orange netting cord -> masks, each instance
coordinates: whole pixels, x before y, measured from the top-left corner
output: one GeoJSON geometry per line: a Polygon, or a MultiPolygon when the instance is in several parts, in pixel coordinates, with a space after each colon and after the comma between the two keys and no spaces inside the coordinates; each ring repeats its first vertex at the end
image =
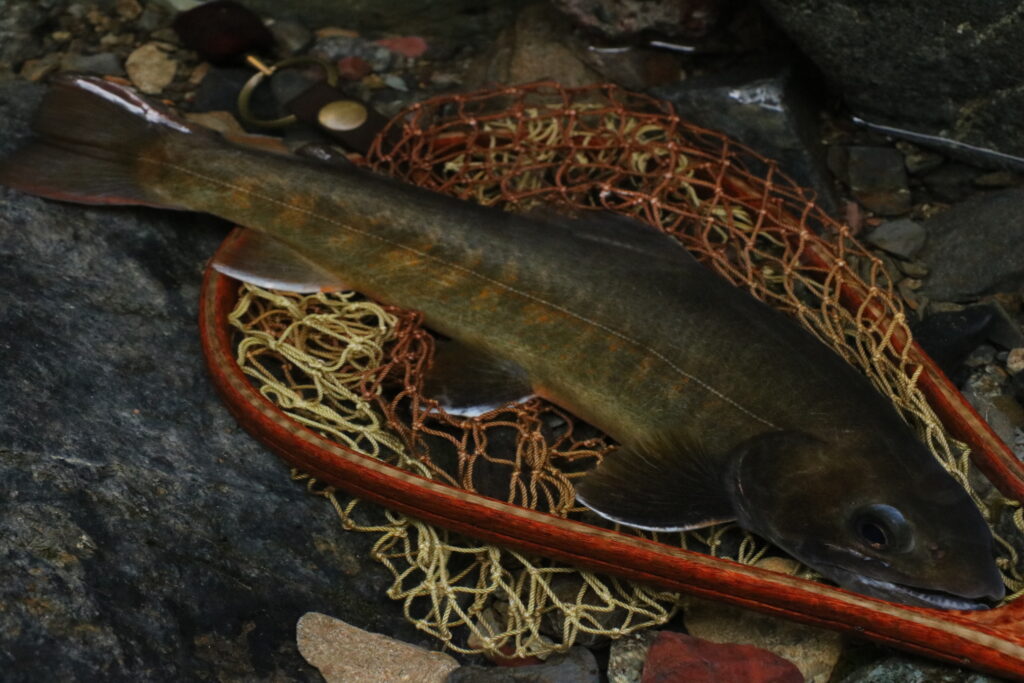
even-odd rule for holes
{"type": "MultiPolygon", "coordinates": [[[[672,235],[709,267],[761,300],[788,313],[866,374],[894,403],[940,461],[987,511],[983,501],[1013,507],[1016,529],[1024,527],[1019,505],[1001,499],[969,469],[968,449],[948,436],[915,383],[921,369],[892,340],[910,337],[906,317],[882,262],[853,239],[847,226],[833,220],[771,162],[718,133],[686,124],[667,103],[606,85],[567,90],[551,83],[429,99],[396,118],[365,160],[371,169],[460,198],[519,211],[546,202],[570,212],[612,211],[640,218],[672,235]],[[843,286],[854,286],[866,298],[854,311],[839,302],[843,286]]],[[[302,423],[349,446],[433,478],[515,504],[601,524],[597,517],[575,503],[573,482],[614,447],[602,434],[555,406],[535,398],[472,419],[449,414],[421,392],[423,374],[434,343],[415,313],[377,305],[353,294],[298,296],[244,287],[232,320],[241,333],[238,362],[270,398],[302,423]]],[[[356,522],[355,502],[310,480],[310,489],[328,497],[348,528],[381,534],[373,554],[396,576],[389,595],[404,602],[407,618],[457,651],[541,656],[567,648],[585,636],[617,636],[669,620],[677,607],[677,596],[470,541],[388,511],[379,523],[356,522]]],[[[732,524],[685,534],[644,534],[665,542],[748,563],[761,561],[770,547],[732,524]]],[[[1004,554],[999,563],[1013,592],[1024,588],[1014,548],[1000,538],[1004,554]]]]}

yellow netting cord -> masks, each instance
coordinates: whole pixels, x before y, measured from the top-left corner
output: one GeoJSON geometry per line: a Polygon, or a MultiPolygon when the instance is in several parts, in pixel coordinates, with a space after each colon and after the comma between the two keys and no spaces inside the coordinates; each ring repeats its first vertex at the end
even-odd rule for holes
{"type": "MultiPolygon", "coordinates": [[[[915,383],[921,370],[892,344],[893,337],[909,335],[902,308],[881,262],[853,240],[847,227],[831,220],[769,162],[723,136],[682,123],[664,103],[609,87],[566,90],[548,84],[442,98],[417,105],[395,122],[391,146],[373,150],[367,162],[377,170],[466,199],[521,210],[543,201],[581,212],[598,208],[636,216],[675,236],[702,261],[755,296],[787,312],[870,377],[895,404],[939,460],[967,489],[991,520],[994,510],[1012,508],[1015,533],[1024,529],[1020,504],[1001,498],[970,466],[966,447],[948,436],[915,383]],[[866,293],[865,303],[850,311],[839,303],[843,283],[854,283],[866,293]],[[826,255],[826,264],[808,265],[809,251],[826,255]],[[891,322],[882,324],[869,312],[880,307],[891,322]]],[[[447,414],[418,390],[434,343],[415,313],[377,305],[353,293],[294,295],[244,286],[230,321],[239,332],[238,363],[266,396],[302,424],[347,446],[440,481],[550,513],[601,523],[573,500],[573,481],[613,448],[603,435],[556,407],[536,399],[471,419],[447,414]]],[[[668,621],[677,609],[679,596],[466,539],[421,522],[356,501],[297,472],[292,475],[332,503],[346,529],[379,535],[372,554],[395,576],[388,596],[403,602],[406,618],[456,651],[542,657],[596,636],[616,637],[668,621]]],[[[762,559],[770,546],[730,524],[685,534],[636,534],[748,564],[762,559]]],[[[1001,536],[999,564],[1013,598],[1024,589],[1016,552],[1001,536]]]]}

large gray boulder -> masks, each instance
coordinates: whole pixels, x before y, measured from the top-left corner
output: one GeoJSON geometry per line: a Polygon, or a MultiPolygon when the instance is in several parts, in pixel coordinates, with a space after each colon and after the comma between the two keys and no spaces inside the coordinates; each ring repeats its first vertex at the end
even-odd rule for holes
{"type": "MultiPolygon", "coordinates": [[[[400,607],[383,596],[391,577],[369,557],[369,535],[343,532],[332,508],[290,480],[287,466],[238,428],[215,394],[206,376],[197,333],[197,308],[202,267],[230,226],[213,219],[184,213],[128,208],[91,208],[46,201],[0,188],[0,613],[0,678],[6,681],[103,680],[318,679],[297,653],[294,630],[297,618],[310,609],[337,614],[353,624],[427,646],[434,645],[403,620],[400,607]]],[[[39,85],[0,81],[0,158],[6,155],[28,131],[27,119],[42,90],[39,85]]]]}
{"type": "Polygon", "coordinates": [[[1024,14],[1015,0],[906,2],[901,0],[761,0],[774,18],[826,75],[856,115],[872,122],[907,129],[923,134],[943,136],[962,143],[1024,157],[1024,120],[1018,115],[1024,105],[1024,41],[1024,14]]]}

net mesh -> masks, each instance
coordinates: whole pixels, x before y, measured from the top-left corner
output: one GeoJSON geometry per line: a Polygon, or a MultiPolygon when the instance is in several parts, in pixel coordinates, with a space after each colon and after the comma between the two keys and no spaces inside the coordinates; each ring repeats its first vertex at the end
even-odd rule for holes
{"type": "MultiPolygon", "coordinates": [[[[365,162],[371,169],[470,201],[521,211],[540,203],[559,205],[569,212],[612,211],[639,218],[673,235],[705,264],[756,297],[789,314],[864,373],[893,402],[946,469],[963,484],[988,517],[998,507],[1016,535],[1024,526],[1020,504],[1002,498],[970,468],[967,447],[948,436],[915,383],[922,370],[893,339],[910,338],[904,311],[881,261],[854,241],[847,226],[833,220],[772,163],[722,135],[682,122],[666,103],[609,86],[567,89],[549,83],[437,98],[413,106],[391,123],[391,136],[381,136],[365,162]],[[858,288],[865,300],[851,309],[840,304],[844,284],[858,288]]],[[[244,285],[230,320],[239,333],[237,361],[266,397],[304,425],[340,443],[426,477],[556,515],[605,524],[574,501],[573,482],[615,447],[603,434],[539,398],[506,406],[472,419],[450,414],[420,391],[434,343],[416,313],[380,305],[352,293],[295,295],[244,285]]],[[[679,607],[678,595],[479,543],[349,497],[298,472],[292,474],[335,508],[344,528],[379,535],[372,553],[395,577],[387,595],[403,602],[406,618],[456,651],[539,657],[605,636],[615,637],[668,621],[679,607]]],[[[652,534],[623,527],[619,530],[750,564],[775,551],[730,523],[683,534],[652,534]]],[[[1001,553],[998,562],[1013,598],[1024,588],[1014,544],[997,535],[1001,553]]]]}

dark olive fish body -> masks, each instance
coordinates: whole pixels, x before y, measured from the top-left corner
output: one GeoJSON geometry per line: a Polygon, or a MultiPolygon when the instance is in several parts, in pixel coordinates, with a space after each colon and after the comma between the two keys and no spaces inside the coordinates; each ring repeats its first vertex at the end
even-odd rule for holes
{"type": "MultiPolygon", "coordinates": [[[[734,518],[847,588],[912,604],[966,609],[1003,596],[1002,582],[992,559],[992,535],[967,494],[938,464],[891,407],[862,376],[803,329],[705,269],[670,237],[634,221],[601,215],[577,219],[525,217],[473,205],[366,173],[236,147],[208,134],[195,132],[122,88],[78,77],[56,85],[34,124],[43,139],[0,167],[0,182],[45,196],[97,203],[140,203],[208,212],[251,228],[248,246],[217,267],[248,280],[287,271],[300,281],[311,272],[312,285],[343,284],[382,301],[420,311],[429,326],[495,362],[491,372],[568,409],[614,436],[623,446],[578,485],[580,499],[605,517],[642,528],[685,529],[734,518]]],[[[293,280],[270,276],[279,286],[293,280]]]]}

